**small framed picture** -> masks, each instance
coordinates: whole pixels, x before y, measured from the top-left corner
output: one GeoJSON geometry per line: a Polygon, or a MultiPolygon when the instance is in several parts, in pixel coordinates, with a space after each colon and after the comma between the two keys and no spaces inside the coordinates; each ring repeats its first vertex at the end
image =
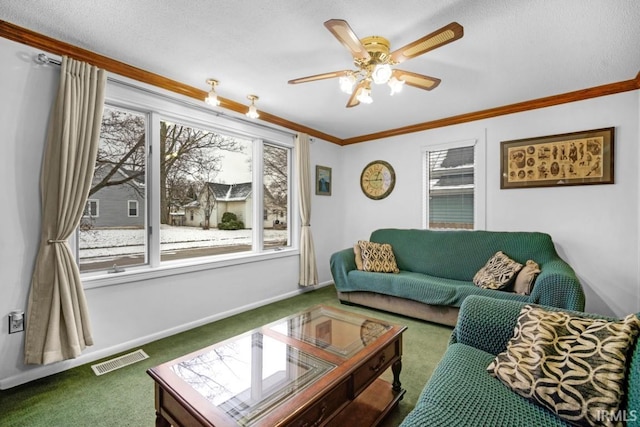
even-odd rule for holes
{"type": "Polygon", "coordinates": [[[331,189],[332,185],[331,176],[331,168],[324,166],[316,165],[316,188],[315,195],[324,195],[331,196],[331,189]]]}

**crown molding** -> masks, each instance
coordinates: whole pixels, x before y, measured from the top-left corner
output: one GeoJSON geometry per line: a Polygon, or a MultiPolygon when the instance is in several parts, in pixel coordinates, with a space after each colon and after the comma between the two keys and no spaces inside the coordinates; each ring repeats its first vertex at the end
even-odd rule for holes
{"type": "MultiPolygon", "coordinates": [[[[52,38],[18,26],[5,21],[0,20],[0,36],[35,48],[42,49],[49,53],[61,56],[65,56],[89,63],[110,72],[164,89],[179,94],[203,101],[207,95],[206,91],[191,86],[136,67],[87,50],[52,38]]],[[[306,133],[315,137],[340,145],[343,141],[336,137],[268,113],[260,111],[260,120],[274,124],[294,131],[306,133]]],[[[220,107],[229,110],[243,114],[247,111],[248,106],[219,96],[220,107]]]]}
{"type": "Polygon", "coordinates": [[[344,139],[341,145],[347,145],[427,130],[496,117],[516,113],[563,104],[640,89],[640,73],[633,79],[604,85],[531,100],[499,107],[483,110],[431,121],[365,135],[344,139]]]}
{"type": "MultiPolygon", "coordinates": [[[[640,89],[640,72],[633,79],[531,100],[493,108],[387,130],[343,139],[285,119],[260,110],[260,120],[298,132],[302,132],[314,137],[342,146],[375,140],[454,125],[573,102],[640,89]]],[[[26,29],[0,19],[0,36],[4,38],[46,51],[59,56],[63,55],[92,64],[113,73],[199,100],[204,100],[207,95],[206,91],[133,66],[26,29]]],[[[249,106],[220,96],[220,107],[239,113],[245,113],[249,106]]]]}

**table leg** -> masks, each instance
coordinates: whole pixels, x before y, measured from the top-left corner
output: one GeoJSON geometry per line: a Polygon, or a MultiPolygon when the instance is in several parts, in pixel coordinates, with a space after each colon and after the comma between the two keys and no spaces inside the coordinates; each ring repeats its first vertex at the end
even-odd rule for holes
{"type": "Polygon", "coordinates": [[[393,379],[392,388],[394,391],[399,392],[402,390],[401,385],[400,378],[400,374],[402,367],[402,363],[401,359],[398,359],[392,366],[393,379]]]}
{"type": "Polygon", "coordinates": [[[156,412],[156,414],[155,427],[171,427],[171,424],[159,413],[161,412],[156,412]]]}

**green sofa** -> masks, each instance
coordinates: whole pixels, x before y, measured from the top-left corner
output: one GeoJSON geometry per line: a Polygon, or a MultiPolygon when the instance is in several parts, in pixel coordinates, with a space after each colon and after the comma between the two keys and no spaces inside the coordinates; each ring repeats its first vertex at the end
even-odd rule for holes
{"type": "Polygon", "coordinates": [[[376,273],[357,270],[353,248],[344,249],[331,255],[330,266],[339,299],[346,304],[357,304],[452,326],[456,324],[459,308],[464,299],[470,295],[482,295],[500,299],[514,300],[581,311],[584,310],[585,299],[582,287],[572,268],[557,254],[552,239],[548,234],[537,232],[461,231],[440,231],[417,229],[380,229],[373,232],[370,237],[371,242],[391,244],[400,273],[376,273]],[[497,251],[502,251],[511,258],[523,264],[530,259],[538,263],[541,269],[530,295],[481,288],[474,285],[472,281],[475,274],[497,251]]]}
{"type": "MultiPolygon", "coordinates": [[[[481,425],[494,427],[535,426],[570,426],[566,422],[551,412],[518,395],[487,371],[487,367],[497,354],[504,351],[508,342],[514,333],[518,315],[525,303],[514,301],[503,301],[480,296],[471,296],[464,301],[460,310],[458,322],[452,333],[450,344],[421,393],[415,407],[404,420],[400,427],[444,426],[473,427],[481,425]]],[[[628,426],[640,426],[640,347],[635,342],[626,379],[626,406],[618,416],[626,419],[628,426]]],[[[553,311],[564,311],[584,317],[612,320],[617,320],[598,315],[545,307],[553,311]]]]}

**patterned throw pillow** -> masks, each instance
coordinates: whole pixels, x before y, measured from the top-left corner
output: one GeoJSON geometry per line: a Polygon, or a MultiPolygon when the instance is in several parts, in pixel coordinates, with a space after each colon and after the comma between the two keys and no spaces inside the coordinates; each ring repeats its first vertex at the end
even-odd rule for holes
{"type": "Polygon", "coordinates": [[[624,397],[627,361],[635,339],[640,329],[640,321],[636,315],[630,315],[618,322],[575,316],[562,312],[551,312],[527,304],[521,310],[513,336],[507,346],[506,351],[496,356],[487,370],[518,394],[539,404],[571,423],[583,426],[605,425],[610,426],[622,425],[621,417],[624,409],[621,405],[624,397]]]}
{"type": "Polygon", "coordinates": [[[479,271],[474,275],[473,282],[476,286],[483,288],[497,290],[503,289],[510,285],[512,281],[523,266],[510,258],[501,251],[497,251],[479,271]]]}
{"type": "Polygon", "coordinates": [[[534,282],[537,276],[541,271],[538,264],[532,260],[528,260],[525,265],[520,271],[516,277],[513,290],[516,293],[524,295],[529,295],[533,287],[534,282]]]}
{"type": "Polygon", "coordinates": [[[360,240],[358,242],[361,252],[363,268],[364,271],[374,272],[397,273],[399,272],[391,244],[383,244],[360,240]]]}

